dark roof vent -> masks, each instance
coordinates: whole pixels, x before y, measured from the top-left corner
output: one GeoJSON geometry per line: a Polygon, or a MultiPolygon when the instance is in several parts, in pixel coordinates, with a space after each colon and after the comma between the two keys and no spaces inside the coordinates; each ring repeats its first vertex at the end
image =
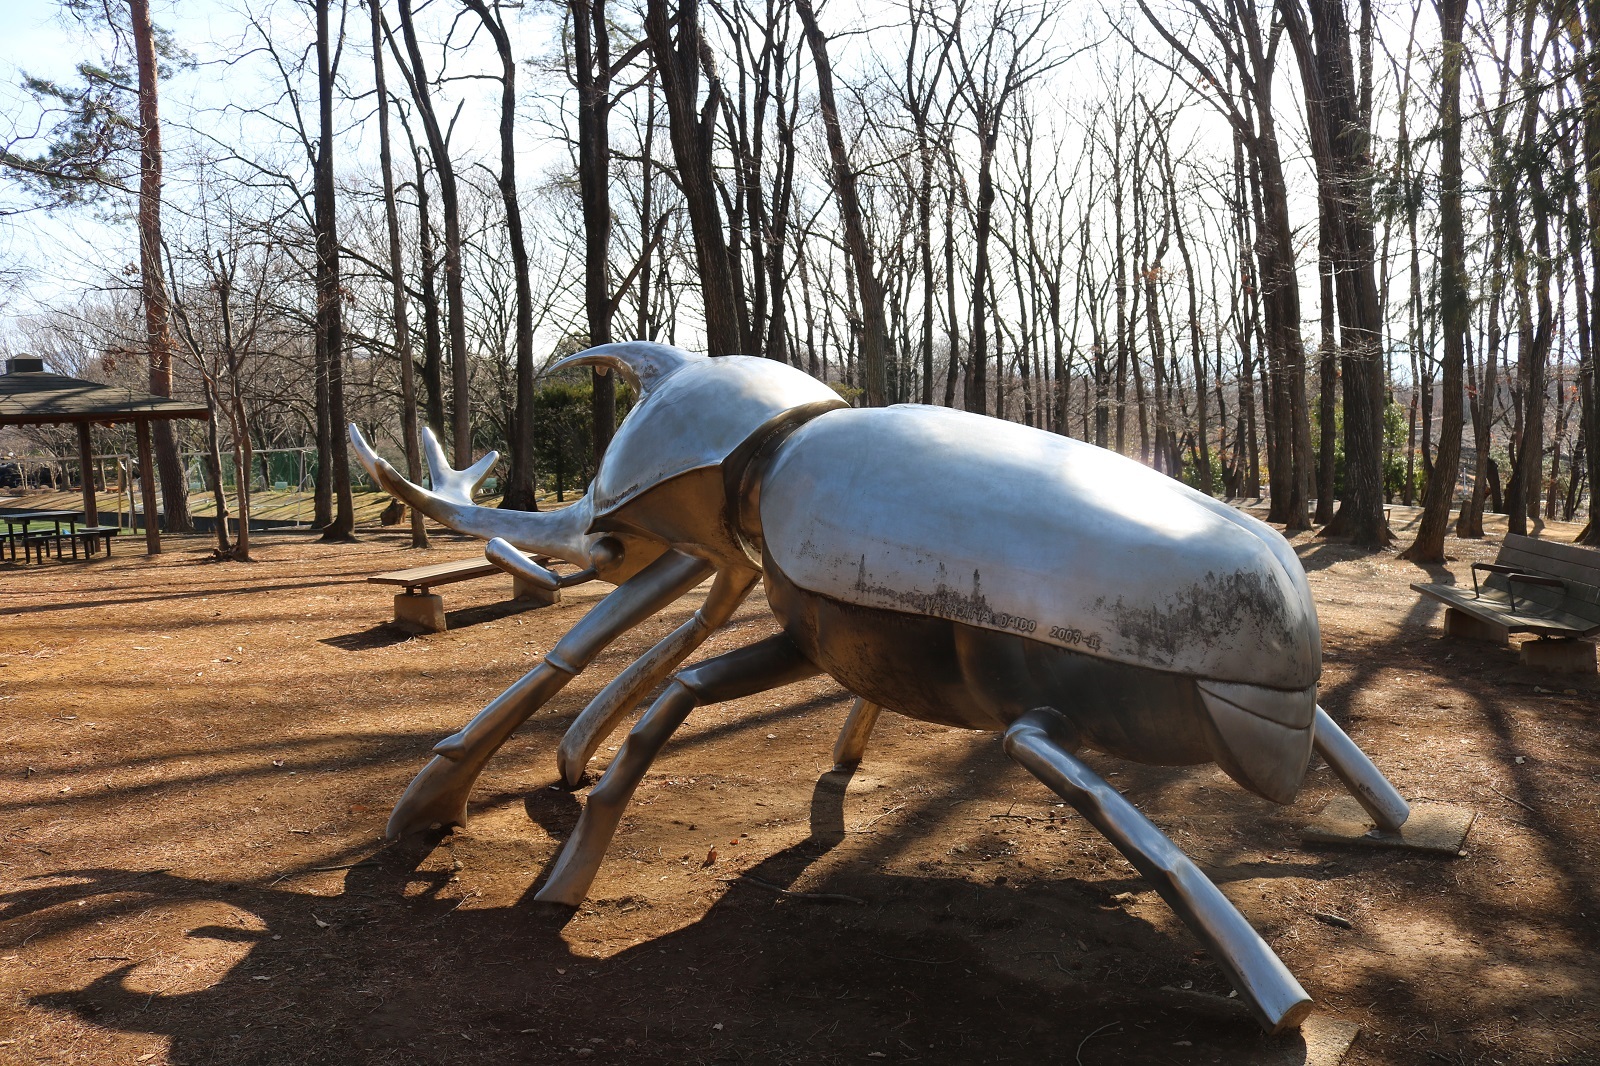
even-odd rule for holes
{"type": "Polygon", "coordinates": [[[44,373],[44,363],[42,358],[31,356],[19,356],[6,359],[6,374],[29,373],[44,373]]]}

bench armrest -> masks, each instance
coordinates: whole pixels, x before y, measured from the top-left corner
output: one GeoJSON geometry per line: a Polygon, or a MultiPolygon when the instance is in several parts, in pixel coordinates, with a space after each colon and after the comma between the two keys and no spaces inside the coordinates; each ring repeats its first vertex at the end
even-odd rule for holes
{"type": "Polygon", "coordinates": [[[1516,609],[1515,593],[1510,584],[1515,582],[1565,589],[1565,582],[1557,578],[1518,571],[1513,567],[1493,563],[1473,562],[1471,566],[1475,596],[1481,595],[1478,584],[1477,571],[1483,570],[1493,573],[1506,575],[1508,584],[1507,590],[1512,610],[1516,609]]]}

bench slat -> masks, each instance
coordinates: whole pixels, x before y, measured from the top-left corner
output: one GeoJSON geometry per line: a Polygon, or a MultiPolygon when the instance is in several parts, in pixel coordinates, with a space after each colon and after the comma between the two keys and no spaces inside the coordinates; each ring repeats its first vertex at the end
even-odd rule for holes
{"type": "Polygon", "coordinates": [[[1573,594],[1587,602],[1600,602],[1600,571],[1581,567],[1568,562],[1537,557],[1521,551],[1503,550],[1497,560],[1521,570],[1543,574],[1559,578],[1568,583],[1573,594]]]}
{"type": "Polygon", "coordinates": [[[1579,596],[1563,595],[1561,590],[1546,587],[1542,588],[1518,583],[1515,587],[1517,603],[1530,602],[1537,603],[1543,607],[1559,610],[1600,623],[1600,605],[1590,602],[1579,596]]]}
{"type": "Polygon", "coordinates": [[[451,561],[382,574],[368,576],[367,581],[373,583],[414,587],[427,587],[467,580],[504,572],[484,558],[451,561]]]}
{"type": "Polygon", "coordinates": [[[1508,533],[1502,550],[1515,550],[1546,558],[1570,563],[1587,568],[1592,572],[1600,572],[1600,549],[1508,533]]]}
{"type": "MultiPolygon", "coordinates": [[[[1528,588],[1543,587],[1554,593],[1567,595],[1588,602],[1594,602],[1593,597],[1600,591],[1600,587],[1561,573],[1535,569],[1529,560],[1518,560],[1509,564],[1518,571],[1534,576],[1555,578],[1562,584],[1560,588],[1529,582],[1515,582],[1519,588],[1528,588]]],[[[1502,575],[1498,575],[1502,582],[1510,579],[1502,575]]]]}
{"type": "MultiPolygon", "coordinates": [[[[1524,596],[1535,601],[1561,607],[1574,613],[1600,622],[1600,587],[1582,583],[1559,574],[1551,574],[1564,581],[1564,588],[1560,590],[1521,583],[1516,586],[1519,602],[1524,596]]],[[[1532,569],[1529,560],[1520,560],[1515,563],[1520,569],[1532,569]]]]}
{"type": "Polygon", "coordinates": [[[1505,627],[1513,632],[1544,632],[1578,636],[1600,631],[1600,623],[1557,610],[1511,610],[1508,603],[1494,598],[1473,596],[1470,590],[1456,586],[1413,583],[1411,588],[1456,609],[1505,627]]]}

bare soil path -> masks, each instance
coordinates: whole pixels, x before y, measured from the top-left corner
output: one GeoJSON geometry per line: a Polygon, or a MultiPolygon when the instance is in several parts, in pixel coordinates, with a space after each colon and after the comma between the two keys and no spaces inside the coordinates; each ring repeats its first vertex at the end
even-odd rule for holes
{"type": "MultiPolygon", "coordinates": [[[[1282,1050],[1225,1000],[1229,986],[1195,941],[1115,851],[1001,753],[996,738],[885,716],[855,776],[830,774],[830,750],[850,697],[825,679],[697,712],[642,785],[588,903],[575,913],[544,910],[530,897],[576,819],[581,798],[555,789],[554,749],[565,726],[612,675],[695,609],[704,586],[618,644],[510,742],[479,783],[471,827],[439,839],[384,848],[386,813],[432,745],[538,660],[605,590],[571,589],[561,607],[508,614],[504,581],[487,580],[445,589],[451,632],[413,639],[388,628],[388,593],[363,577],[418,562],[398,534],[371,532],[354,548],[264,535],[254,564],[207,562],[205,538],[178,538],[154,561],[121,549],[109,562],[0,567],[0,1064],[623,1063],[1238,1063],[1280,1061],[1282,1050]]],[[[1280,810],[1243,792],[1214,768],[1155,769],[1089,756],[1224,887],[1330,1016],[1362,1027],[1347,1064],[1600,1063],[1599,684],[1523,669],[1512,651],[1440,639],[1436,607],[1406,587],[1447,573],[1300,537],[1325,634],[1324,704],[1407,795],[1479,810],[1466,855],[1455,860],[1303,846],[1298,828],[1338,790],[1317,761],[1297,804],[1280,810]]],[[[714,655],[772,630],[759,593],[705,651],[714,655]]],[[[1450,544],[1457,578],[1498,548],[1493,540],[1450,544]]],[[[478,554],[476,543],[442,539],[431,561],[478,554]]]]}

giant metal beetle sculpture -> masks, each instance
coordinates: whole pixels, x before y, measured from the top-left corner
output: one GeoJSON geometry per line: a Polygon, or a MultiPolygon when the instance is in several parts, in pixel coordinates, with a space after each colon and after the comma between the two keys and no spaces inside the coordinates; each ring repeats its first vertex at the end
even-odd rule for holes
{"type": "Polygon", "coordinates": [[[1296,1026],[1312,1007],[1305,990],[1237,910],[1167,837],[1073,753],[1083,747],[1149,764],[1216,763],[1244,788],[1280,804],[1293,801],[1315,747],[1383,830],[1395,833],[1410,813],[1404,800],[1316,703],[1320,633],[1304,572],[1288,544],[1272,528],[1129,459],[1085,443],[978,415],[916,405],[850,410],[831,389],[793,368],[757,357],[697,357],[662,345],[632,343],[597,346],[557,364],[618,369],[640,394],[583,497],[565,510],[533,514],[474,506],[470,495],[495,458],[453,472],[430,436],[433,491],[406,482],[350,428],[356,452],[381,487],[452,529],[491,539],[485,554],[523,579],[550,589],[597,577],[618,584],[538,665],[444,742],[396,806],[389,836],[466,821],[466,799],[483,765],[515,729],[621,635],[712,574],[715,581],[697,613],[606,685],[567,731],[557,756],[562,779],[575,788],[596,749],[636,704],[677,669],[762,578],[781,633],[679,671],[633,729],[597,785],[538,899],[576,906],[586,895],[631,795],[672,733],[697,705],[736,699],[825,672],[858,696],[834,751],[841,765],[858,763],[881,707],[934,723],[1002,732],[1007,753],[1079,811],[1125,855],[1209,948],[1266,1030],[1296,1026]],[[560,577],[537,560],[574,563],[581,572],[560,577]]]}

